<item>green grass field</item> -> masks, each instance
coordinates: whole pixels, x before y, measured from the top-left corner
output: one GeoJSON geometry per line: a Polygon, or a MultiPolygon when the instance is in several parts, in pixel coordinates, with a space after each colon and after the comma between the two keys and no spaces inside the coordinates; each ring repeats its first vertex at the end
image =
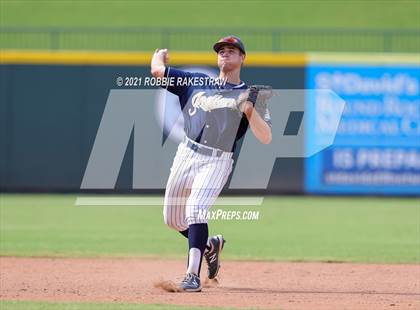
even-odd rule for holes
{"type": "Polygon", "coordinates": [[[12,301],[0,301],[0,309],[5,310],[23,310],[21,309],[30,310],[168,310],[166,309],[175,310],[193,310],[191,309],[208,310],[216,309],[223,310],[234,310],[231,308],[222,308],[192,307],[188,307],[169,305],[158,305],[136,304],[114,303],[110,304],[104,303],[63,303],[41,302],[12,301]]]}
{"type": "Polygon", "coordinates": [[[223,27],[227,30],[231,27],[248,27],[252,28],[271,27],[301,27],[352,28],[365,29],[386,28],[391,29],[418,28],[419,24],[420,5],[417,0],[390,1],[386,0],[370,1],[355,0],[343,1],[306,0],[294,1],[209,1],[133,1],[129,0],[115,1],[108,0],[102,1],[92,0],[88,1],[2,0],[0,4],[0,26],[38,27],[42,26],[77,27],[223,27]]]}
{"type": "MultiPolygon", "coordinates": [[[[249,260],[336,261],[402,263],[420,263],[420,204],[418,199],[374,198],[273,197],[265,199],[263,206],[253,207],[222,207],[226,210],[260,210],[260,218],[256,221],[237,221],[219,220],[210,222],[210,233],[223,233],[229,242],[223,255],[225,259],[249,260]]],[[[14,256],[156,256],[184,258],[186,250],[186,242],[182,236],[163,224],[161,206],[74,206],[76,195],[9,195],[1,194],[0,221],[0,245],[1,255],[14,256]]]]}
{"type": "Polygon", "coordinates": [[[115,50],[153,50],[158,46],[168,47],[172,50],[192,50],[209,51],[212,42],[227,34],[233,33],[240,36],[246,43],[247,51],[272,51],[295,52],[317,51],[358,52],[419,52],[419,42],[416,34],[398,34],[368,33],[372,30],[389,30],[398,31],[419,28],[420,2],[416,0],[389,1],[385,0],[368,1],[356,0],[343,1],[339,0],[260,1],[130,1],[93,0],[89,1],[61,1],[1,0],[0,5],[0,27],[19,27],[27,32],[8,32],[0,33],[0,48],[37,49],[115,50]],[[292,32],[277,34],[276,29],[307,29],[297,33],[292,32]],[[52,27],[59,28],[80,29],[74,32],[50,31],[52,27]],[[27,31],[33,28],[46,27],[50,30],[35,32],[27,31]],[[343,29],[363,30],[358,32],[339,32],[343,29]],[[92,32],[92,28],[109,30],[96,30],[92,32]],[[324,29],[320,32],[313,32],[317,29],[324,29]],[[121,27],[125,30],[114,30],[121,27]]]}

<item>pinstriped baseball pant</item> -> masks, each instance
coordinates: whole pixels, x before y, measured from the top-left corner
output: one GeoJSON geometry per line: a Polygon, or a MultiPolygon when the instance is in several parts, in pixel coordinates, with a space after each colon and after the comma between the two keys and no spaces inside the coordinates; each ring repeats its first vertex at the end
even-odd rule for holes
{"type": "Polygon", "coordinates": [[[232,157],[232,153],[225,152],[219,157],[203,155],[196,152],[185,145],[185,142],[181,142],[178,148],[169,176],[166,187],[163,212],[165,224],[178,231],[186,230],[190,224],[207,223],[207,213],[209,209],[214,203],[226,182],[232,170],[233,161],[232,157]]]}

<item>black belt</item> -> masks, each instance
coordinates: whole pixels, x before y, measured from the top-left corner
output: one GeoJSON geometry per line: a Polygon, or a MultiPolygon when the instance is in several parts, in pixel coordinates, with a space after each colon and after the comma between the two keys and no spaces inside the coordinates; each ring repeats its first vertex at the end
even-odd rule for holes
{"type": "Polygon", "coordinates": [[[202,146],[188,139],[186,139],[186,146],[193,150],[195,152],[203,155],[210,156],[220,157],[224,152],[224,151],[212,148],[207,148],[209,147],[202,146]]]}

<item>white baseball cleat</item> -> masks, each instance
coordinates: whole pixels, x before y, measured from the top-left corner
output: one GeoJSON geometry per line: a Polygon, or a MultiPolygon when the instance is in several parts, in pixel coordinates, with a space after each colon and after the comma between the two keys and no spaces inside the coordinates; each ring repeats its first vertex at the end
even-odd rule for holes
{"type": "Polygon", "coordinates": [[[190,292],[200,292],[201,290],[201,286],[200,279],[196,274],[192,273],[187,273],[185,277],[182,281],[180,285],[180,287],[183,291],[190,292]]]}

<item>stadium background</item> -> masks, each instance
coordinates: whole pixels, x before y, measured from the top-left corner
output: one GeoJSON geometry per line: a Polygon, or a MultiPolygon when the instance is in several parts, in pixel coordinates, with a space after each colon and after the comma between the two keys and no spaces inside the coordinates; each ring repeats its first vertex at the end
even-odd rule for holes
{"type": "MultiPolygon", "coordinates": [[[[146,76],[151,52],[157,47],[168,47],[173,53],[171,61],[174,65],[211,66],[214,57],[210,49],[211,43],[224,35],[234,33],[243,39],[249,51],[243,77],[248,82],[270,84],[279,89],[299,89],[315,85],[316,75],[333,70],[379,79],[384,75],[405,74],[419,83],[419,3],[415,1],[347,1],[290,1],[197,2],[73,1],[0,1],[0,108],[1,114],[0,195],[0,248],[2,256],[148,256],[183,257],[183,242],[162,224],[160,207],[135,208],[123,206],[99,208],[73,206],[76,198],[109,90],[115,87],[115,76],[146,76]]],[[[419,263],[420,227],[419,184],[419,138],[419,92],[418,92],[396,95],[400,102],[413,102],[414,108],[408,112],[376,116],[360,115],[354,119],[389,120],[400,124],[409,122],[410,132],[400,133],[338,137],[336,147],[352,152],[364,148],[409,150],[402,156],[415,156],[409,167],[378,168],[380,172],[412,175],[417,182],[410,185],[383,184],[327,185],[323,182],[324,173],[342,169],[330,165],[334,147],[310,159],[277,159],[269,186],[269,196],[262,206],[253,208],[262,212],[262,218],[255,223],[214,221],[210,229],[230,235],[230,248],[224,257],[229,260],[303,260],[403,263],[419,263]],[[319,196],[299,196],[309,194],[334,194],[334,198],[319,196]],[[362,197],[338,195],[363,195],[362,197]],[[255,240],[250,248],[249,240],[255,240]]],[[[114,194],[131,192],[132,151],[129,145],[114,194]]],[[[385,93],[360,93],[349,100],[383,100],[385,93]]],[[[9,308],[21,309],[22,303],[2,301],[9,308]]],[[[316,137],[308,137],[303,143],[315,143],[316,137]]],[[[379,171],[364,167],[361,172],[374,173],[379,171]]]]}

